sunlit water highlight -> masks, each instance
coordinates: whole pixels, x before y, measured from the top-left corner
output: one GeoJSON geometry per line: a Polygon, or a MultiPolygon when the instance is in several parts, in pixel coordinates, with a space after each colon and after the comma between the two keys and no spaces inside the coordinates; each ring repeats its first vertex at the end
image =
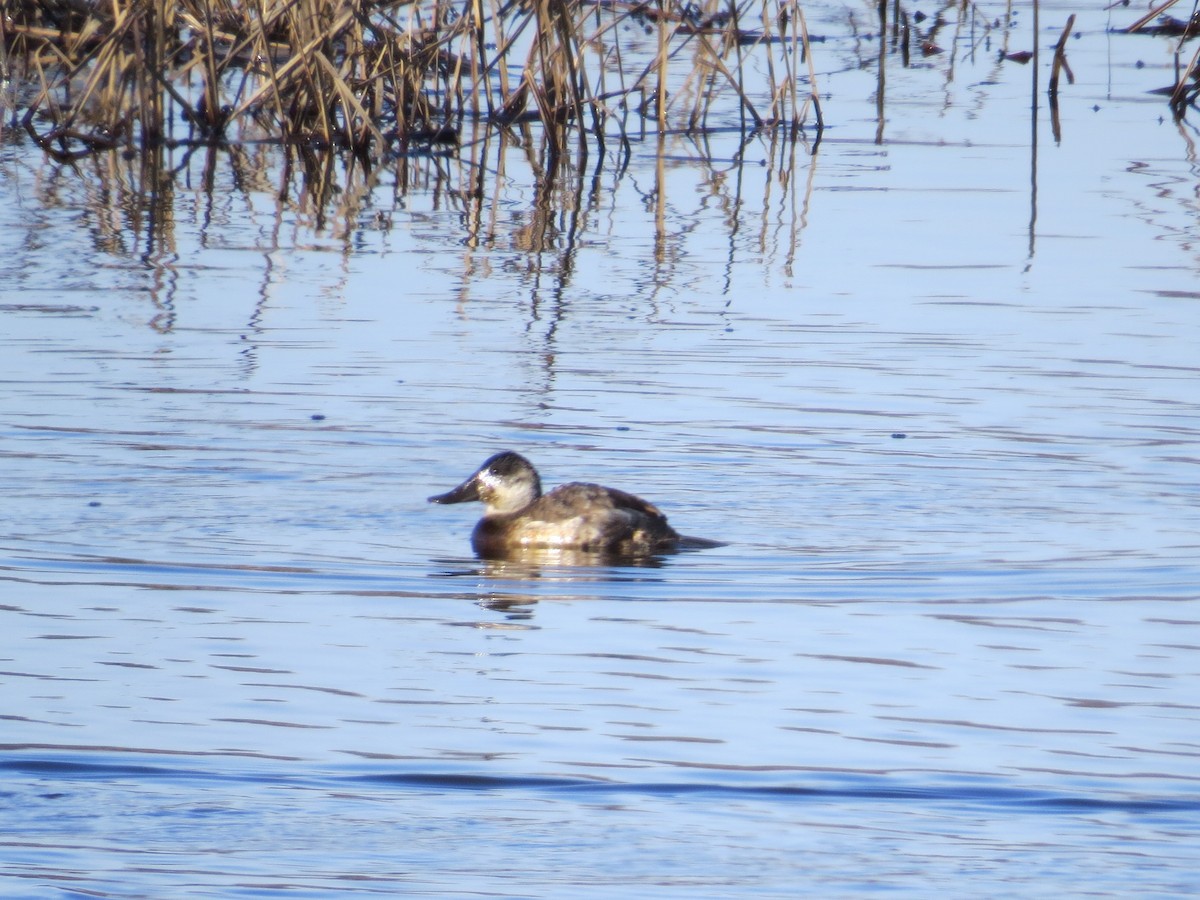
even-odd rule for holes
{"type": "MultiPolygon", "coordinates": [[[[647,143],[621,179],[605,168],[598,203],[539,250],[529,243],[545,210],[515,174],[498,188],[495,229],[473,245],[451,192],[413,190],[397,205],[386,174],[375,187],[378,212],[319,231],[259,190],[179,191],[173,253],[150,258],[117,217],[93,220],[84,177],[46,170],[26,146],[3,143],[0,477],[6,515],[0,547],[1,894],[14,897],[319,896],[342,894],[489,896],[1180,896],[1195,893],[1200,814],[1200,478],[1195,166],[1187,128],[1161,122],[1164,46],[1106,34],[1100,20],[1081,23],[1058,145],[1044,132],[1032,184],[1027,71],[980,55],[892,70],[885,142],[875,145],[874,75],[854,66],[854,41],[824,43],[830,128],[818,154],[787,174],[766,140],[750,144],[770,165],[735,167],[736,147],[676,145],[662,174],[647,143]],[[426,505],[501,446],[527,452],[549,484],[583,478],[630,489],[663,507],[679,530],[729,543],[635,567],[481,562],[469,556],[470,511],[426,505]]],[[[809,26],[837,34],[840,7],[809,26]]]]}

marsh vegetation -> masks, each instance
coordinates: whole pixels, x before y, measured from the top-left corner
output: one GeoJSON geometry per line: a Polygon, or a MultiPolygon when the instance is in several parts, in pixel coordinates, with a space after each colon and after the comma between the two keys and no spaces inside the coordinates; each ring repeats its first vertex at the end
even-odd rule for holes
{"type": "Polygon", "coordinates": [[[367,162],[415,147],[457,144],[467,119],[502,127],[525,121],[541,122],[551,152],[623,135],[630,116],[649,118],[658,129],[703,130],[716,97],[734,97],[744,127],[780,126],[794,131],[820,121],[803,14],[797,1],[656,0],[652,3],[597,0],[157,0],[93,3],[82,0],[12,3],[2,24],[5,72],[15,72],[24,85],[20,125],[49,153],[63,160],[106,149],[189,143],[270,141],[346,150],[367,162]],[[747,66],[756,67],[755,90],[745,88],[747,66]]]}
{"type": "MultiPolygon", "coordinates": [[[[1038,25],[1038,4],[1000,7],[960,0],[804,4],[795,0],[207,0],[4,0],[0,5],[0,145],[30,144],[45,172],[65,172],[89,184],[83,204],[103,246],[142,245],[149,256],[170,252],[178,190],[230,183],[245,197],[274,197],[318,232],[334,236],[390,226],[389,201],[423,192],[456,214],[457,239],[472,249],[504,242],[506,181],[534,184],[531,211],[510,240],[525,251],[569,246],[619,194],[639,155],[652,162],[652,181],[633,190],[666,245],[671,167],[694,164],[733,232],[744,226],[745,160],[764,167],[769,201],[787,198],[787,247],[803,227],[814,180],[813,163],[826,131],[844,142],[861,120],[874,132],[854,137],[882,146],[921,123],[911,101],[936,85],[943,93],[937,116],[979,104],[979,87],[1021,80],[1022,109],[1003,113],[994,139],[1023,139],[1047,108],[1055,143],[1061,141],[1060,104],[1105,79],[1091,39],[1117,42],[1156,78],[1153,93],[1169,95],[1177,126],[1192,141],[1188,117],[1197,95],[1191,24],[1168,19],[1162,6],[1145,15],[1120,8],[1090,14],[1045,10],[1038,25]]],[[[54,178],[32,177],[30,195],[58,204],[54,178]]]]}

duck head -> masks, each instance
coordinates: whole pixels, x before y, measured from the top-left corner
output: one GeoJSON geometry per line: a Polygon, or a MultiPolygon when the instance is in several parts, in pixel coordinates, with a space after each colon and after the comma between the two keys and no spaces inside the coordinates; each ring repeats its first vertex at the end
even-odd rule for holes
{"type": "Polygon", "coordinates": [[[521,455],[511,451],[504,451],[489,458],[475,473],[449,492],[429,497],[428,502],[441,504],[480,501],[486,505],[486,515],[513,513],[524,508],[542,496],[540,479],[533,465],[521,455]]]}

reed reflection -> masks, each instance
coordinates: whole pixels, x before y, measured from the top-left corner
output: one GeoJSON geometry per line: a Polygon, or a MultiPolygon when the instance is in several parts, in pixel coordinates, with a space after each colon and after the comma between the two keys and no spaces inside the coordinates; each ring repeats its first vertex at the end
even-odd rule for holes
{"type": "MultiPolygon", "coordinates": [[[[642,281],[650,298],[688,263],[697,230],[696,214],[716,209],[719,218],[703,222],[708,236],[714,227],[723,228],[731,264],[746,253],[784,261],[793,259],[801,230],[808,225],[816,147],[780,128],[737,136],[734,150],[714,146],[711,137],[650,132],[643,143],[631,138],[612,142],[606,152],[557,152],[538,124],[520,123],[500,128],[477,120],[456,147],[406,149],[376,166],[351,154],[318,149],[304,144],[157,145],[146,153],[98,153],[70,162],[41,161],[51,178],[38,173],[34,181],[38,202],[48,208],[82,208],[93,249],[120,259],[137,258],[150,274],[145,287],[157,308],[151,326],[164,333],[174,329],[180,259],[199,266],[198,251],[233,249],[257,251],[263,258],[256,274],[260,299],[270,295],[280,277],[271,254],[314,243],[348,257],[383,240],[402,218],[410,221],[417,197],[438,226],[418,236],[454,240],[454,226],[466,252],[461,258],[460,301],[468,303],[476,286],[493,278],[496,254],[514,254],[535,318],[563,312],[556,299],[575,284],[578,254],[583,244],[629,237],[615,232],[641,209],[648,218],[642,281]],[[654,154],[651,183],[630,163],[631,151],[641,146],[654,154]],[[693,211],[685,201],[697,195],[703,207],[693,211]],[[681,187],[689,179],[702,193],[681,187]]],[[[252,328],[261,307],[230,327],[252,328]]],[[[238,264],[254,268],[247,255],[238,264]]]]}

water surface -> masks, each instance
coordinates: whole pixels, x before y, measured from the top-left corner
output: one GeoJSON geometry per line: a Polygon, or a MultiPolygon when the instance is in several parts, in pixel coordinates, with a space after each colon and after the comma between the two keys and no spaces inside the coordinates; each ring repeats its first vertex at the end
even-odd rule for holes
{"type": "MultiPolygon", "coordinates": [[[[493,146],[485,218],[472,217],[469,152],[403,182],[396,168],[375,172],[353,217],[325,221],[218,166],[209,194],[196,157],[170,199],[171,233],[149,232],[131,169],[128,195],[97,198],[95,172],[52,167],[11,132],[0,146],[1,485],[7,515],[0,533],[0,800],[4,807],[0,892],[13,897],[436,895],[463,896],[929,896],[1182,896],[1196,892],[1200,798],[1200,564],[1196,177],[1192,130],[1147,91],[1170,81],[1170,42],[1107,33],[1109,13],[1080,9],[1056,142],[1043,104],[1031,146],[1031,68],[997,61],[999,49],[1031,46],[1027,12],[977,46],[964,19],[932,59],[888,61],[883,129],[869,8],[810,10],[828,127],[818,150],[721,132],[701,141],[637,142],[628,170],[606,165],[559,181],[549,206],[520,148],[493,146]],[[470,509],[425,504],[504,446],[529,454],[548,483],[592,479],[648,496],[681,531],[729,543],[636,566],[483,563],[469,556],[470,509]]],[[[1057,39],[1066,8],[1042,11],[1042,47],[1057,39]]]]}

